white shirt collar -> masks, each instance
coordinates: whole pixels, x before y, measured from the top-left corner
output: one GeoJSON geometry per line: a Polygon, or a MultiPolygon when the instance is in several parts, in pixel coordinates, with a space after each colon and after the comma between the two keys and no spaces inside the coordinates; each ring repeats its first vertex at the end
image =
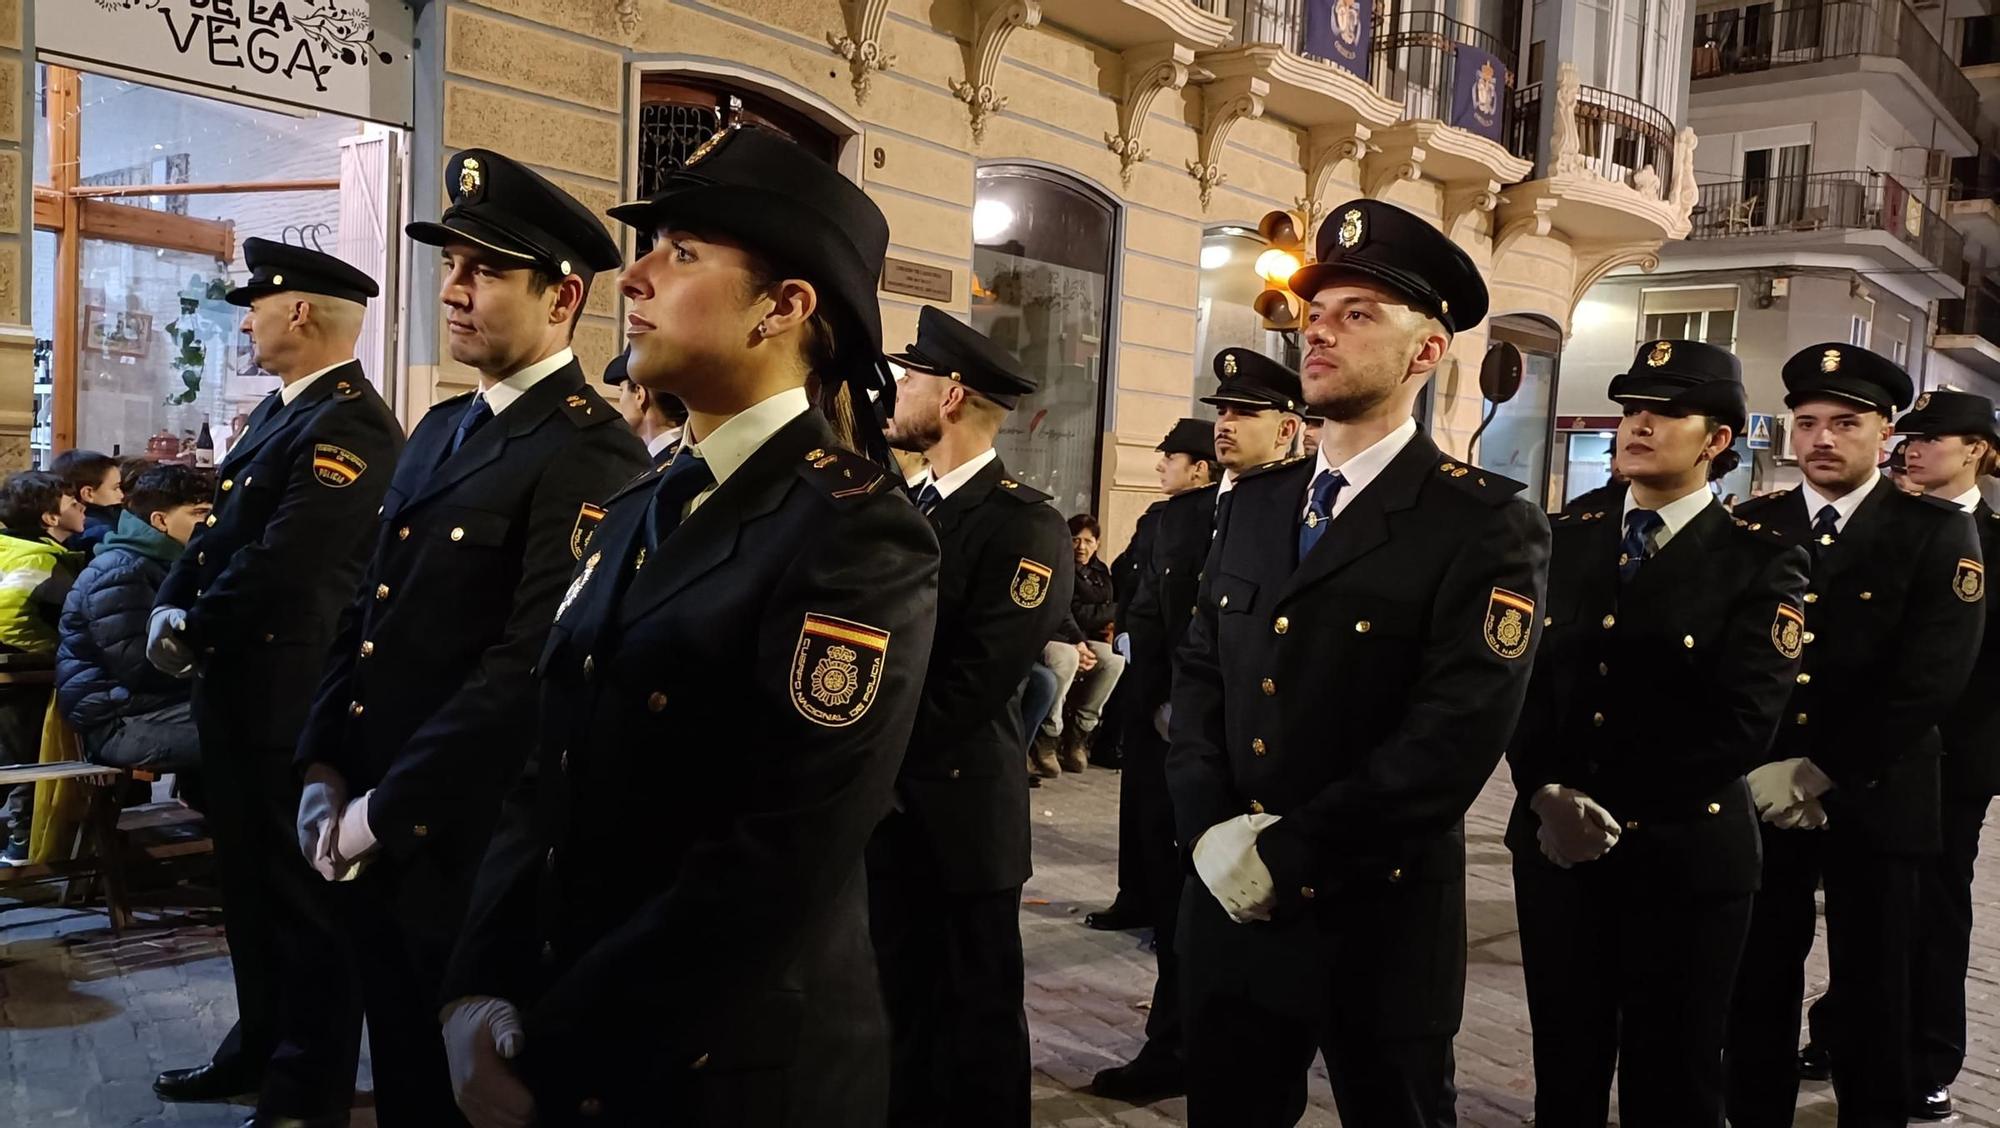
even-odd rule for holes
{"type": "Polygon", "coordinates": [[[1982,499],[1981,493],[1976,485],[1963,494],[1950,500],[1968,512],[1974,511],[1982,499]]]}
{"type": "Polygon", "coordinates": [[[328,366],[298,380],[282,386],[279,391],[282,405],[288,405],[296,400],[312,384],[328,373],[353,362],[349,360],[344,360],[328,366]]]}
{"type": "Polygon", "coordinates": [[[652,438],[647,444],[647,448],[649,455],[657,457],[682,436],[683,427],[671,427],[652,438]]]}
{"type": "Polygon", "coordinates": [[[1864,484],[1837,500],[1827,498],[1814,489],[1809,479],[1802,481],[1800,487],[1806,507],[1808,521],[1812,522],[1826,505],[1833,505],[1837,512],[1836,531],[1844,531],[1847,522],[1865,499],[1882,481],[1879,471],[1871,470],[1869,478],[1864,484]]]}
{"type": "Polygon", "coordinates": [[[941,477],[936,476],[933,468],[927,468],[916,484],[916,488],[920,490],[926,484],[933,486],[942,498],[948,498],[997,457],[997,450],[989,448],[941,477]]]}
{"type": "MultiPolygon", "coordinates": [[[[1655,510],[1664,524],[1652,533],[1652,551],[1659,551],[1683,528],[1704,510],[1715,499],[1712,490],[1705,484],[1655,510]]],[[[1638,507],[1628,485],[1621,520],[1621,529],[1625,527],[1626,519],[1638,507]]]]}
{"type": "Polygon", "coordinates": [[[1225,469],[1222,478],[1218,485],[1217,499],[1233,490],[1237,480],[1237,473],[1233,470],[1225,469]]]}
{"type": "MultiPolygon", "coordinates": [[[[1331,471],[1341,473],[1346,483],[1336,497],[1328,518],[1335,517],[1369,484],[1382,472],[1416,435],[1418,428],[1414,419],[1410,418],[1368,448],[1350,457],[1343,466],[1333,467],[1328,460],[1328,448],[1322,444],[1316,457],[1316,468],[1311,479],[1317,479],[1321,472],[1331,471]]],[[[1301,505],[1301,515],[1310,501],[1312,483],[1309,479],[1307,490],[1307,502],[1301,505]]]]}
{"type": "Polygon", "coordinates": [[[569,348],[564,348],[551,356],[528,366],[481,392],[496,417],[540,381],[572,362],[574,352],[569,348]]]}
{"type": "Polygon", "coordinates": [[[689,444],[685,449],[705,461],[716,483],[696,499],[696,505],[732,475],[775,433],[812,406],[803,388],[794,386],[778,393],[733,416],[700,441],[689,444]]]}

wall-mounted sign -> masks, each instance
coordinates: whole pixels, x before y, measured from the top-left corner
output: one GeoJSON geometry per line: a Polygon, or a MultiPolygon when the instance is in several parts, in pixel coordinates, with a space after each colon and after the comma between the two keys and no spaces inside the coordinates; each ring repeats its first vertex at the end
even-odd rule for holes
{"type": "Polygon", "coordinates": [[[1773,448],[1775,433],[1775,420],[1773,414],[1749,413],[1746,431],[1746,442],[1749,450],[1769,450],[1773,448]]]}
{"type": "Polygon", "coordinates": [[[902,259],[886,258],[880,288],[887,292],[909,296],[931,301],[948,303],[952,300],[953,286],[952,270],[902,259]]]}
{"type": "Polygon", "coordinates": [[[224,90],[344,115],[409,127],[415,86],[412,59],[413,15],[405,0],[36,0],[36,49],[44,61],[224,90]]]}

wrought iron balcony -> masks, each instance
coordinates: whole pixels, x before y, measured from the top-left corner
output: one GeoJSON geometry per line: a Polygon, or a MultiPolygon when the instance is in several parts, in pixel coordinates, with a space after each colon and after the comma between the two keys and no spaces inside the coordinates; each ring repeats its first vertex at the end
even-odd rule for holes
{"type": "MultiPolygon", "coordinates": [[[[1607,180],[1653,190],[1665,196],[1674,173],[1676,136],[1673,124],[1660,110],[1628,96],[1590,86],[1581,86],[1573,115],[1576,129],[1577,155],[1583,168],[1607,180]]],[[[1526,86],[1514,93],[1508,147],[1514,155],[1539,162],[1542,83],[1526,86]]]]}
{"type": "Polygon", "coordinates": [[[1498,137],[1505,138],[1511,129],[1512,89],[1515,79],[1515,52],[1476,26],[1428,11],[1404,11],[1376,19],[1371,50],[1371,78],[1377,92],[1404,105],[1403,119],[1430,119],[1451,122],[1460,97],[1469,94],[1477,111],[1477,92],[1462,91],[1459,83],[1465,78],[1458,63],[1460,47],[1470,47],[1491,55],[1504,69],[1504,75],[1496,75],[1491,115],[1498,120],[1498,137]]]}
{"type": "Polygon", "coordinates": [[[1701,185],[1689,240],[1783,236],[1796,243],[1813,243],[1829,238],[1850,243],[1849,234],[1883,232],[1947,279],[1958,280],[1964,275],[1964,236],[1892,175],[1867,170],[1826,172],[1701,185]]]}

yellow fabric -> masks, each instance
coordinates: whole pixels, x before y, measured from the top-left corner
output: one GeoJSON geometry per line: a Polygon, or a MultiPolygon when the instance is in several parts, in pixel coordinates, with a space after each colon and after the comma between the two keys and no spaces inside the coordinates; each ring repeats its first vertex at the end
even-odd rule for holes
{"type": "MultiPolygon", "coordinates": [[[[30,861],[35,863],[69,860],[77,826],[85,813],[88,797],[85,783],[74,779],[37,781],[30,834],[30,861]]],[[[72,728],[62,716],[52,695],[43,726],[39,762],[46,764],[76,760],[79,741],[72,728]]]]}

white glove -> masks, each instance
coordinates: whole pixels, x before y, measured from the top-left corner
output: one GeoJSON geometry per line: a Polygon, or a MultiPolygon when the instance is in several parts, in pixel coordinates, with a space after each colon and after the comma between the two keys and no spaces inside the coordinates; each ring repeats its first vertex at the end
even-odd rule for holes
{"type": "Polygon", "coordinates": [[[1113,650],[1129,662],[1131,658],[1131,644],[1129,632],[1118,632],[1113,641],[1113,650]]]}
{"type": "Polygon", "coordinates": [[[1153,726],[1160,739],[1164,741],[1169,740],[1169,728],[1171,716],[1171,703],[1161,705],[1155,712],[1153,719],[1153,726]]]}
{"type": "Polygon", "coordinates": [[[1795,806],[1782,809],[1775,809],[1764,817],[1766,821],[1782,829],[1820,829],[1826,825],[1827,818],[1822,805],[1817,799],[1809,799],[1795,806]]]}
{"type": "Polygon", "coordinates": [[[307,770],[296,821],[299,849],[310,865],[326,880],[336,880],[335,843],[340,812],[345,801],[345,781],[338,771],[325,764],[314,763],[307,770]]]}
{"type": "Polygon", "coordinates": [[[345,881],[354,879],[366,865],[377,844],[377,840],[369,827],[368,816],[369,802],[373,794],[372,790],[360,797],[346,803],[340,814],[334,850],[335,874],[332,880],[345,881]]]}
{"type": "Polygon", "coordinates": [[[1583,792],[1551,783],[1541,788],[1530,801],[1530,807],[1542,820],[1538,836],[1544,855],[1564,867],[1599,858],[1617,844],[1622,832],[1615,816],[1583,792]]]}
{"type": "Polygon", "coordinates": [[[474,995],[452,1001],[440,1013],[450,1078],[456,1102],[474,1128],[529,1128],[536,1116],[533,1096],[506,1063],[518,1056],[526,1040],[516,1008],[504,999],[474,995]]]}
{"type": "Polygon", "coordinates": [[[186,625],[186,611],[168,606],[162,606],[154,609],[149,618],[146,657],[157,669],[173,677],[185,678],[192,674],[194,655],[180,635],[186,625]]]}
{"type": "Polygon", "coordinates": [[[1236,817],[1212,827],[1197,839],[1192,854],[1198,876],[1217,898],[1233,921],[1267,920],[1277,900],[1274,879],[1254,848],[1257,834],[1280,820],[1280,816],[1261,813],[1236,817]]]}
{"type": "Polygon", "coordinates": [[[1785,810],[1817,798],[1833,787],[1833,781],[1807,758],[1802,757],[1764,764],[1753,770],[1747,776],[1757,810],[1766,821],[1773,821],[1772,812],[1785,810]]]}

